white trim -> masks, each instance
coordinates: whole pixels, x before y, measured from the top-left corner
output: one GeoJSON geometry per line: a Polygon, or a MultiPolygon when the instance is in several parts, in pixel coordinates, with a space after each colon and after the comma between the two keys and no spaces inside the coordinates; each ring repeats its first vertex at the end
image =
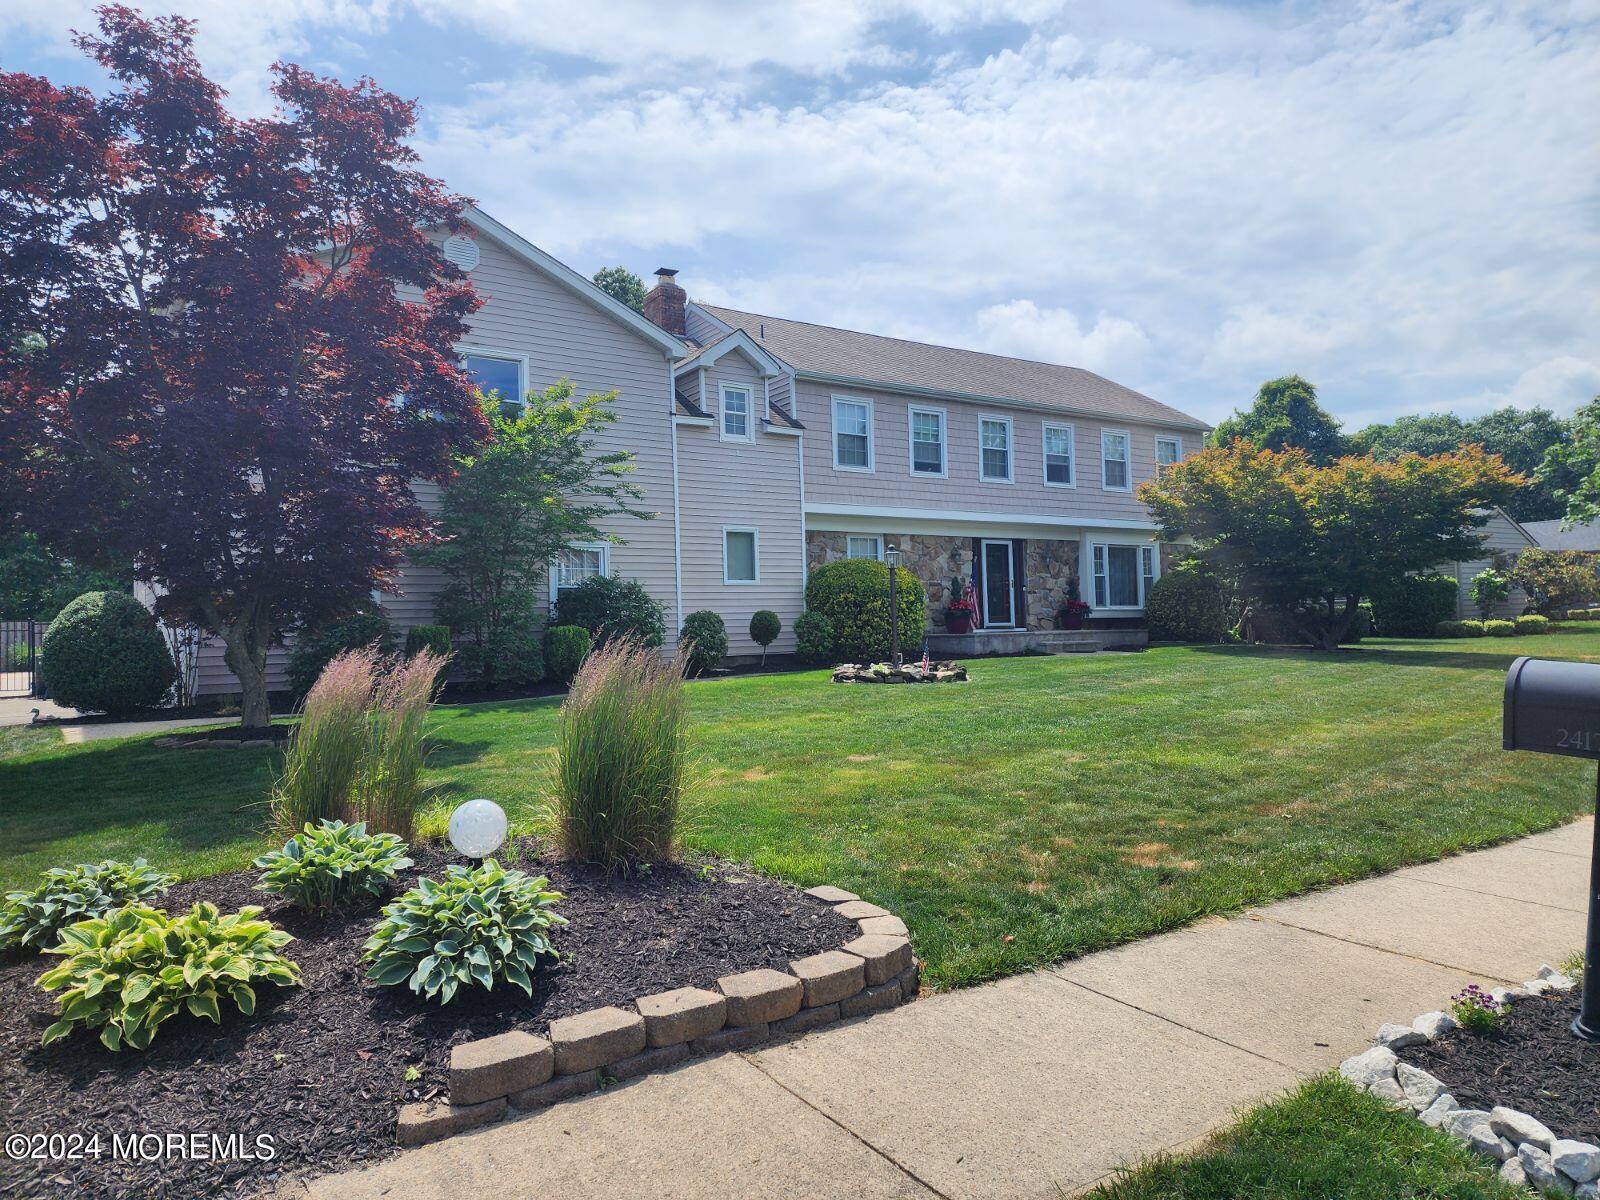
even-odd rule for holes
{"type": "Polygon", "coordinates": [[[762,378],[768,378],[783,373],[787,368],[787,364],[760,345],[744,330],[738,329],[694,353],[676,365],[674,374],[680,374],[691,369],[703,369],[712,366],[728,353],[736,349],[742,352],[750,359],[762,378]]]}
{"type": "Polygon", "coordinates": [[[728,441],[750,442],[754,440],[754,428],[756,420],[754,388],[749,385],[728,381],[719,383],[718,396],[718,427],[721,440],[728,441]],[[727,396],[730,391],[742,393],[745,399],[745,409],[744,418],[745,432],[741,434],[729,433],[727,421],[727,396]]]}
{"type": "MultiPolygon", "coordinates": [[[[675,602],[674,627],[680,631],[683,618],[683,590],[681,536],[681,512],[678,435],[677,429],[678,421],[676,416],[670,426],[673,503],[675,602]]],[[[672,405],[676,406],[675,376],[669,363],[667,373],[667,382],[672,405]]]]}
{"type": "Polygon", "coordinates": [[[908,473],[912,478],[941,479],[948,478],[950,451],[947,410],[945,408],[925,405],[909,404],[907,408],[908,473]],[[937,472],[917,471],[915,463],[916,442],[913,418],[915,414],[934,415],[938,418],[940,435],[941,470],[937,472]]]}
{"type": "Polygon", "coordinates": [[[675,414],[673,420],[674,426],[684,426],[712,429],[716,423],[711,417],[695,417],[684,414],[675,414]]]}
{"type": "Polygon", "coordinates": [[[709,405],[707,397],[706,384],[707,374],[706,369],[702,368],[697,371],[698,393],[698,406],[702,411],[709,412],[709,405]]]}
{"type": "Polygon", "coordinates": [[[1015,432],[1012,418],[993,414],[979,413],[977,419],[978,477],[980,482],[1013,484],[1015,480],[1015,432]],[[1006,430],[1007,474],[1003,477],[987,475],[984,470],[983,453],[983,432],[986,421],[1003,424],[1006,430]]]}
{"type": "Polygon", "coordinates": [[[761,584],[759,539],[759,529],[755,527],[735,526],[723,526],[722,531],[723,584],[729,586],[745,586],[761,584]],[[728,575],[727,535],[731,533],[748,533],[752,535],[752,555],[754,571],[754,579],[731,579],[728,575]]]}
{"type": "MultiPolygon", "coordinates": [[[[922,520],[938,522],[1019,526],[1038,526],[1066,529],[1122,530],[1155,532],[1160,528],[1155,522],[1064,514],[1049,516],[965,510],[925,509],[814,501],[806,503],[807,516],[829,516],[884,520],[922,520]]],[[[837,529],[843,526],[808,523],[808,528],[837,529]]]]}
{"type": "Polygon", "coordinates": [[[546,274],[559,284],[652,342],[671,358],[680,358],[690,353],[690,347],[684,342],[601,290],[592,282],[473,205],[462,214],[466,221],[513,253],[546,274]]]}
{"type": "Polygon", "coordinates": [[[1152,585],[1161,575],[1159,543],[1095,538],[1086,538],[1081,558],[1086,562],[1087,586],[1084,590],[1085,598],[1090,601],[1092,612],[1106,612],[1126,615],[1144,613],[1148,592],[1143,568],[1145,555],[1149,554],[1152,570],[1150,581],[1152,585]],[[1138,602],[1133,605],[1098,604],[1095,586],[1096,579],[1094,553],[1096,549],[1104,550],[1105,574],[1109,601],[1109,551],[1111,547],[1134,549],[1136,556],[1136,574],[1138,602]]]}
{"type": "Polygon", "coordinates": [[[1102,471],[1102,491],[1131,492],[1133,488],[1133,480],[1132,443],[1131,434],[1127,429],[1101,428],[1101,449],[1100,456],[1102,471]],[[1122,437],[1126,483],[1122,486],[1111,486],[1105,482],[1105,465],[1108,460],[1106,452],[1106,437],[1122,437]]]}
{"type": "Polygon", "coordinates": [[[762,420],[762,431],[766,434],[794,437],[798,438],[802,435],[802,431],[780,423],[768,420],[762,420]]]}
{"type": "Polygon", "coordinates": [[[1154,439],[1155,447],[1155,469],[1158,474],[1163,466],[1175,464],[1183,458],[1183,440],[1180,434],[1157,434],[1154,439]],[[1175,451],[1173,463],[1162,463],[1160,452],[1162,442],[1168,442],[1173,444],[1175,451]]]}
{"type": "Polygon", "coordinates": [[[808,573],[808,552],[806,539],[805,456],[802,430],[795,430],[796,438],[800,534],[799,540],[801,593],[803,598],[803,592],[808,573]]]}
{"type": "Polygon", "coordinates": [[[519,386],[517,396],[508,398],[503,397],[501,401],[515,404],[519,409],[525,407],[529,384],[530,363],[528,354],[498,349],[479,343],[464,343],[456,344],[455,353],[464,371],[466,366],[466,357],[472,356],[499,361],[516,363],[518,367],[519,386]]]}
{"type": "Polygon", "coordinates": [[[855,540],[865,540],[875,542],[875,552],[869,557],[878,561],[883,561],[883,553],[884,547],[882,534],[873,533],[846,533],[846,559],[860,556],[853,556],[850,552],[850,541],[855,540]]]}
{"type": "Polygon", "coordinates": [[[1077,488],[1078,472],[1078,465],[1075,442],[1075,426],[1071,423],[1046,420],[1041,424],[1041,476],[1044,486],[1050,488],[1073,489],[1077,488]],[[1049,435],[1052,430],[1065,430],[1067,435],[1070,481],[1065,483],[1051,481],[1048,476],[1049,435]]]}
{"type": "MultiPolygon", "coordinates": [[[[602,542],[592,542],[590,543],[577,543],[567,548],[574,551],[599,551],[599,575],[610,575],[610,544],[602,542]]],[[[547,571],[549,582],[549,600],[553,610],[558,598],[558,572],[556,566],[556,559],[552,559],[547,571]]]]}
{"type": "Polygon", "coordinates": [[[1017,583],[1015,567],[1015,548],[1012,540],[999,538],[981,538],[980,543],[980,562],[982,570],[983,586],[979,599],[982,606],[982,629],[1018,629],[1017,615],[1017,583]],[[989,576],[987,549],[992,545],[1005,546],[1009,586],[1008,597],[1008,620],[1003,626],[991,623],[988,608],[988,588],[989,576]]]}
{"type": "Polygon", "coordinates": [[[836,394],[831,396],[830,414],[833,469],[858,473],[875,473],[875,404],[873,398],[836,394]],[[839,430],[837,410],[840,402],[865,407],[867,412],[867,462],[866,466],[844,465],[839,462],[838,443],[839,430]]]}

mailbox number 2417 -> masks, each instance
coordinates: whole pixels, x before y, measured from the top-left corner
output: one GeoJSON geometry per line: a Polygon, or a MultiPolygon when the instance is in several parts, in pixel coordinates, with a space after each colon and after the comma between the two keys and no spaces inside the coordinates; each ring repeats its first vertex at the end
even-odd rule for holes
{"type": "Polygon", "coordinates": [[[1600,731],[1590,730],[1571,730],[1557,728],[1557,749],[1573,750],[1589,753],[1600,751],[1600,731]]]}

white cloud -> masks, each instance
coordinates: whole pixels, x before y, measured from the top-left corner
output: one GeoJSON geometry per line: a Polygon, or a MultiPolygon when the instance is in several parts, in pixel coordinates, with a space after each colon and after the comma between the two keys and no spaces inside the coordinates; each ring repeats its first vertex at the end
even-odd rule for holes
{"type": "Polygon", "coordinates": [[[979,309],[975,318],[984,348],[992,352],[1042,361],[1071,364],[1103,374],[1114,374],[1135,368],[1149,349],[1150,340],[1136,323],[1101,312],[1092,327],[1085,331],[1074,313],[1064,308],[1041,308],[1028,298],[979,309]]]}
{"type": "Polygon", "coordinates": [[[1568,355],[1555,358],[1530,368],[1519,375],[1505,396],[1506,402],[1525,408],[1539,406],[1551,408],[1563,415],[1569,414],[1580,405],[1600,395],[1600,363],[1568,355]]]}

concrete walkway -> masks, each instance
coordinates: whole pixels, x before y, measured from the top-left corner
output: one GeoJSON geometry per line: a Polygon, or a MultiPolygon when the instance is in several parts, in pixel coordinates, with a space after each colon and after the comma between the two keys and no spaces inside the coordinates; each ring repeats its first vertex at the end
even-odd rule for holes
{"type": "Polygon", "coordinates": [[[1518,842],[1272,905],[1233,919],[1218,919],[1000,983],[926,998],[906,1007],[754,1053],[720,1056],[401,1155],[374,1167],[283,1189],[322,1200],[454,1200],[475,1195],[576,1200],[883,1197],[934,1198],[1054,1197],[1087,1188],[1123,1165],[1163,1150],[1182,1148],[1229,1122],[1237,1108],[1272,1096],[1364,1047],[1379,1024],[1440,1007],[1466,982],[1521,982],[1543,962],[1556,963],[1582,946],[1592,820],[1518,842]]]}

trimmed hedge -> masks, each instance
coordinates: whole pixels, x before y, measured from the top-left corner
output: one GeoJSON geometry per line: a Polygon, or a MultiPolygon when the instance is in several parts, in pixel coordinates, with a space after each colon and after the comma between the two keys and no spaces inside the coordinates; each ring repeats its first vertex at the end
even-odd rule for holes
{"type": "Polygon", "coordinates": [[[511,630],[490,637],[482,644],[467,641],[456,649],[454,663],[468,681],[487,688],[532,686],[544,678],[545,670],[542,639],[538,628],[511,630]]]}
{"type": "Polygon", "coordinates": [[[1221,643],[1229,624],[1225,594],[1219,582],[1198,564],[1184,561],[1176,565],[1154,582],[1146,601],[1146,619],[1151,640],[1203,643],[1221,643]]]}
{"type": "Polygon", "coordinates": [[[1543,634],[1549,631],[1550,621],[1548,617],[1536,614],[1527,614],[1515,618],[1513,623],[1516,633],[1520,635],[1534,635],[1543,634]]]}
{"type": "Polygon", "coordinates": [[[806,663],[831,665],[834,661],[834,630],[832,622],[820,612],[805,611],[795,621],[796,647],[797,658],[806,663]]]}
{"type": "Polygon", "coordinates": [[[1371,597],[1376,632],[1383,637],[1430,637],[1441,622],[1451,619],[1456,610],[1458,586],[1453,578],[1442,576],[1406,576],[1396,580],[1371,597]]]}
{"type": "MultiPolygon", "coordinates": [[[[846,559],[820,565],[810,572],[805,589],[806,610],[821,613],[833,626],[833,655],[840,661],[872,663],[888,658],[890,645],[889,594],[889,567],[876,559],[846,559]]],[[[919,647],[926,631],[925,589],[915,575],[903,567],[897,568],[898,620],[902,650],[919,647]]]]}
{"type": "Polygon", "coordinates": [[[404,645],[405,657],[410,658],[426,649],[443,656],[449,656],[453,649],[451,632],[448,626],[435,624],[413,626],[407,633],[404,645]]]}
{"type": "Polygon", "coordinates": [[[129,593],[87,592],[70,602],[48,626],[41,644],[39,668],[46,693],[53,700],[67,707],[118,714],[156,706],[164,699],[177,677],[172,656],[151,612],[129,593]]]}
{"type": "Polygon", "coordinates": [[[679,641],[685,646],[689,674],[697,676],[704,674],[716,666],[728,654],[728,640],[725,623],[720,615],[710,610],[696,610],[684,619],[679,641]]]}
{"type": "Polygon", "coordinates": [[[663,605],[652,597],[637,580],[600,575],[589,578],[561,595],[552,618],[562,624],[580,626],[588,630],[595,646],[601,646],[612,636],[631,635],[648,647],[661,647],[665,640],[665,610],[663,605]]]}
{"type": "Polygon", "coordinates": [[[1511,637],[1517,633],[1516,622],[1508,620],[1487,620],[1482,623],[1485,635],[1493,637],[1511,637]]]}
{"type": "Polygon", "coordinates": [[[548,628],[545,634],[545,665],[549,677],[563,683],[570,683],[591,648],[592,640],[588,630],[578,625],[558,625],[548,628]]]}
{"type": "Polygon", "coordinates": [[[327,665],[340,654],[346,651],[376,646],[381,653],[392,654],[394,649],[394,634],[388,619],[380,612],[358,612],[323,625],[305,628],[298,632],[289,654],[286,671],[290,688],[297,696],[307,693],[327,665]]]}

